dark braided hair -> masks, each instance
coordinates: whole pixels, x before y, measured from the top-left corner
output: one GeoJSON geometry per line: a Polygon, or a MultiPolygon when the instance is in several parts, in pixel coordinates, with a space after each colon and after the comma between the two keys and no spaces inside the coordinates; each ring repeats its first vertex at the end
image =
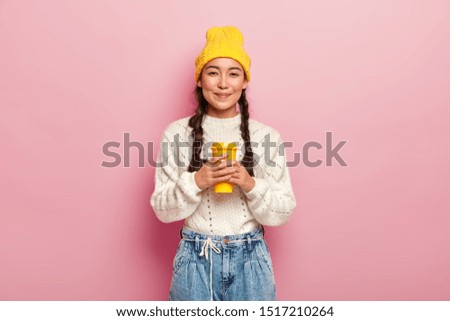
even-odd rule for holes
{"type": "MultiPolygon", "coordinates": [[[[192,129],[191,135],[193,143],[192,152],[192,156],[188,170],[190,172],[198,171],[207,160],[202,160],[200,155],[203,144],[203,129],[201,125],[203,118],[206,113],[208,104],[202,93],[202,88],[197,86],[195,92],[198,104],[194,115],[189,120],[189,125],[192,129]]],[[[238,102],[240,107],[241,117],[241,122],[240,126],[241,136],[244,142],[245,152],[241,163],[247,170],[250,176],[254,177],[254,170],[253,172],[254,163],[253,152],[251,147],[249,127],[249,105],[246,96],[245,88],[243,90],[238,102]]]]}

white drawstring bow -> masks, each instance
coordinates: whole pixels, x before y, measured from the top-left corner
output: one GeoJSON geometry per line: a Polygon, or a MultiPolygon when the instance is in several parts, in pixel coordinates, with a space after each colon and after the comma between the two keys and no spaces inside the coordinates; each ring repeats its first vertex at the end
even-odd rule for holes
{"type": "Polygon", "coordinates": [[[219,254],[220,253],[220,249],[215,246],[211,239],[211,238],[208,237],[204,243],[201,251],[199,255],[200,256],[205,256],[206,260],[208,260],[208,253],[207,249],[208,247],[213,250],[217,253],[219,254]]]}
{"type": "Polygon", "coordinates": [[[220,249],[214,245],[214,244],[211,239],[211,238],[208,237],[204,243],[202,247],[202,249],[199,255],[200,256],[205,256],[205,259],[208,260],[208,248],[209,246],[211,259],[210,260],[210,300],[213,301],[212,279],[212,252],[210,251],[214,250],[216,253],[220,254],[220,249]]]}

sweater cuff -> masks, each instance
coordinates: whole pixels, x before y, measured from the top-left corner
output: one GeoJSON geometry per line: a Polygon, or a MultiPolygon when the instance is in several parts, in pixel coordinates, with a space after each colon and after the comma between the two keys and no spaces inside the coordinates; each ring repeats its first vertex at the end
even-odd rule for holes
{"type": "Polygon", "coordinates": [[[200,197],[200,192],[202,191],[197,185],[195,181],[194,176],[195,172],[189,172],[186,171],[180,176],[180,180],[178,181],[178,185],[185,195],[189,197],[190,200],[195,201],[199,201],[201,196],[200,197]]]}
{"type": "Polygon", "coordinates": [[[197,194],[201,192],[203,190],[201,189],[200,189],[195,181],[195,177],[194,177],[197,172],[192,172],[191,178],[192,186],[194,193],[197,194]]]}
{"type": "Polygon", "coordinates": [[[244,192],[244,193],[249,200],[252,200],[259,197],[260,198],[264,196],[269,188],[269,184],[263,179],[259,178],[254,178],[255,182],[255,187],[254,185],[253,189],[248,192],[244,192]]]}

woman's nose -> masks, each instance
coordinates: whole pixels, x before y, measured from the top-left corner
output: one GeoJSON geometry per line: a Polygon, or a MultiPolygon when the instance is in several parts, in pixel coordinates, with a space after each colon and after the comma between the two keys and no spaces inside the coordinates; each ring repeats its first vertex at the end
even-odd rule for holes
{"type": "Polygon", "coordinates": [[[221,77],[219,82],[218,87],[222,89],[225,88],[229,87],[228,86],[226,77],[221,77]]]}

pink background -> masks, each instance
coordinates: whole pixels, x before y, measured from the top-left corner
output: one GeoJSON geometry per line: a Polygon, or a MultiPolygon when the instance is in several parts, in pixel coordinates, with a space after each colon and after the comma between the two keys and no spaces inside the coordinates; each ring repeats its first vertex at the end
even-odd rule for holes
{"type": "MultiPolygon", "coordinates": [[[[333,145],[347,141],[339,153],[350,166],[308,167],[302,163],[290,170],[298,206],[287,226],[267,229],[267,238],[273,259],[279,300],[450,300],[450,173],[449,169],[450,69],[450,5],[448,1],[385,0],[295,1],[230,1],[220,4],[210,1],[145,1],[4,1],[0,1],[0,101],[1,111],[0,294],[1,300],[166,300],[181,222],[166,225],[157,220],[148,202],[153,189],[154,167],[139,167],[136,147],[132,149],[131,167],[102,168],[102,161],[113,161],[102,153],[102,145],[109,141],[124,142],[124,132],[140,143],[157,142],[167,123],[193,112],[194,60],[204,44],[204,34],[210,26],[236,25],[244,32],[246,48],[252,59],[252,79],[248,92],[252,117],[278,129],[285,141],[294,142],[287,155],[291,161],[307,142],[315,141],[325,145],[325,132],[333,131],[333,145]]],[[[325,158],[324,149],[310,154],[312,160],[325,158]]],[[[150,152],[155,159],[156,149],[150,152]]]]}

